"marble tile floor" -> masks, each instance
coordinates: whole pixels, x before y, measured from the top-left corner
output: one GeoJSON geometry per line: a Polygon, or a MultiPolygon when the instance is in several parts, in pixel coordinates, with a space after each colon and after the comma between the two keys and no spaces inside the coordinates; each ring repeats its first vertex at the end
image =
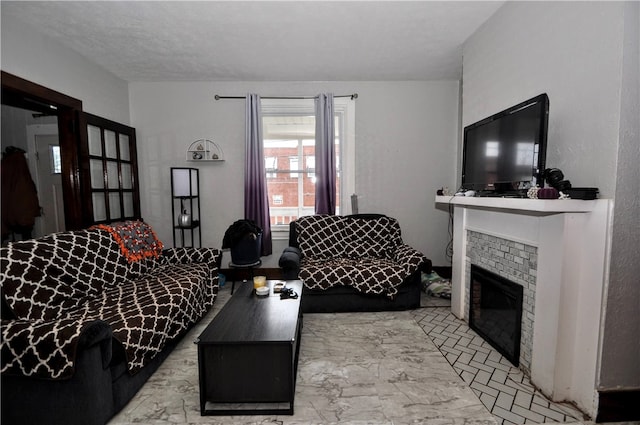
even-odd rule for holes
{"type": "Polygon", "coordinates": [[[296,388],[294,415],[250,416],[200,416],[197,359],[196,346],[192,343],[229,297],[230,289],[224,287],[213,309],[184,339],[123,410],[110,421],[110,425],[135,424],[364,424],[494,425],[498,423],[466,383],[458,375],[416,321],[411,311],[371,313],[305,314],[296,388]]]}
{"type": "Polygon", "coordinates": [[[449,312],[447,300],[435,299],[423,294],[423,308],[407,312],[316,314],[305,314],[297,384],[294,415],[250,416],[200,416],[197,359],[196,347],[193,342],[229,298],[231,289],[228,285],[222,288],[213,309],[185,338],[125,408],[110,421],[108,425],[143,424],[432,424],[517,424],[550,423],[593,424],[579,420],[581,414],[569,406],[550,403],[531,386],[523,375],[449,312]]]}

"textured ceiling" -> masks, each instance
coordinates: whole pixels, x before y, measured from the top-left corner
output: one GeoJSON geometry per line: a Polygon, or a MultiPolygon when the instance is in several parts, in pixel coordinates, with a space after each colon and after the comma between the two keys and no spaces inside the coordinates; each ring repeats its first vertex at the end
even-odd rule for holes
{"type": "Polygon", "coordinates": [[[3,19],[16,19],[31,25],[127,81],[207,81],[278,80],[282,81],[377,80],[413,80],[460,79],[462,65],[462,43],[501,6],[503,2],[470,1],[288,1],[282,2],[260,1],[159,1],[15,2],[3,0],[0,4],[3,19]]]}

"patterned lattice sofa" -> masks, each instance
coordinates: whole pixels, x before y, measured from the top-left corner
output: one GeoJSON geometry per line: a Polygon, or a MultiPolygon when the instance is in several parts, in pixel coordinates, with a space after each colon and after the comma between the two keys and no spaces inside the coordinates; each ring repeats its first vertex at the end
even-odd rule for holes
{"type": "Polygon", "coordinates": [[[401,310],[419,307],[421,293],[420,270],[431,271],[431,261],[418,251],[403,243],[399,224],[396,219],[378,214],[363,214],[347,216],[317,215],[302,217],[290,223],[289,247],[285,248],[279,261],[285,279],[303,279],[302,308],[304,312],[331,312],[401,310]]]}
{"type": "Polygon", "coordinates": [[[1,355],[2,359],[2,424],[104,424],[127,403],[167,356],[184,333],[206,313],[216,299],[221,251],[211,248],[177,248],[164,250],[150,227],[142,222],[124,222],[111,225],[54,234],[35,240],[15,242],[1,249],[2,321],[1,355]]]}

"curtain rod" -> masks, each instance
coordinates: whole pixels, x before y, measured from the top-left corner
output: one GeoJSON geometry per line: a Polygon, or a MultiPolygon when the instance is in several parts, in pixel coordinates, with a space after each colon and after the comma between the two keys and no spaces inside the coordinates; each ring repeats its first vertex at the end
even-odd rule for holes
{"type": "MultiPolygon", "coordinates": [[[[280,97],[266,96],[265,97],[261,97],[261,99],[314,99],[318,96],[284,96],[280,97]]],[[[247,96],[221,96],[217,94],[214,96],[215,100],[226,99],[245,99],[247,96]]],[[[337,95],[333,98],[341,98],[348,97],[354,100],[358,98],[358,93],[347,95],[337,95]]]]}

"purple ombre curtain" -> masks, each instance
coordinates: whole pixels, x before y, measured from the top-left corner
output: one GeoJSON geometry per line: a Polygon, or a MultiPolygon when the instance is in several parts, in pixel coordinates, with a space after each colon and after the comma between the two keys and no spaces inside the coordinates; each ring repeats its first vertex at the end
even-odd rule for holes
{"type": "Polygon", "coordinates": [[[270,218],[263,150],[262,123],[260,96],[256,94],[246,94],[246,139],[245,146],[246,152],[244,190],[244,207],[245,219],[253,220],[257,225],[263,229],[261,255],[264,256],[272,254],[272,240],[270,224],[270,218]]]}
{"type": "Polygon", "coordinates": [[[316,119],[316,144],[315,148],[316,164],[316,191],[315,210],[316,214],[326,214],[335,215],[336,209],[336,167],[335,144],[334,111],[333,93],[319,94],[315,99],[316,119]]]}

